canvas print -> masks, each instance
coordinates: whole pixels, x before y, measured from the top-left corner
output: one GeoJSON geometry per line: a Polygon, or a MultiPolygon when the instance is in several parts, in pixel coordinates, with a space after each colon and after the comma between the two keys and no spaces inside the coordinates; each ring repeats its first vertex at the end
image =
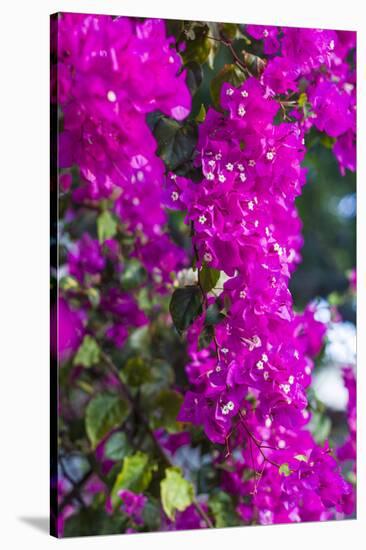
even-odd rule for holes
{"type": "Polygon", "coordinates": [[[355,257],[356,169],[356,35],[355,31],[196,21],[165,20],[105,15],[62,13],[51,16],[51,533],[58,537],[171,531],[350,519],[356,517],[356,280],[355,257]]]}

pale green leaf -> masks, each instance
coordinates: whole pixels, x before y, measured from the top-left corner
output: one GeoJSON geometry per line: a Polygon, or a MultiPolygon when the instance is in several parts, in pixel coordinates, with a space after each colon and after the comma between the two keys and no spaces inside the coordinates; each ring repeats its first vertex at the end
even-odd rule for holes
{"type": "Polygon", "coordinates": [[[105,210],[98,216],[97,221],[97,230],[99,242],[102,243],[106,240],[112,238],[116,235],[117,231],[117,223],[112,214],[107,210],[105,210]]]}
{"type": "Polygon", "coordinates": [[[160,485],[161,489],[161,497],[163,508],[167,516],[172,520],[174,520],[176,511],[183,511],[193,502],[194,496],[194,490],[192,484],[186,480],[184,478],[179,468],[172,467],[165,470],[166,477],[162,480],[160,485]]]}
{"type": "Polygon", "coordinates": [[[73,363],[76,365],[81,365],[88,368],[98,363],[100,358],[100,349],[97,343],[90,335],[86,335],[83,340],[74,358],[73,363]]]}
{"type": "Polygon", "coordinates": [[[156,469],[156,464],[151,463],[151,458],[145,453],[139,451],[135,454],[124,458],[122,468],[116,479],[111,494],[112,504],[115,509],[120,501],[118,494],[122,489],[127,489],[134,492],[139,493],[143,492],[149,485],[152,478],[152,474],[156,469]]]}
{"type": "Polygon", "coordinates": [[[127,417],[129,413],[129,404],[119,396],[105,393],[101,393],[92,399],[87,406],[85,420],[87,434],[94,449],[100,441],[114,428],[118,427],[127,417]]]}

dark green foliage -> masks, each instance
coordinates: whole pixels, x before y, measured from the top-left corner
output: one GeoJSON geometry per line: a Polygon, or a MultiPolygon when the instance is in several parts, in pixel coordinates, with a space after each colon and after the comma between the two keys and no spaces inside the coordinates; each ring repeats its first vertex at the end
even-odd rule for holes
{"type": "Polygon", "coordinates": [[[195,286],[190,286],[183,288],[179,288],[175,290],[172,296],[169,308],[175,326],[178,332],[181,333],[185,331],[202,311],[202,293],[199,287],[195,286]]]}
{"type": "Polygon", "coordinates": [[[183,170],[185,166],[191,162],[197,139],[197,125],[189,122],[182,125],[176,121],[162,116],[155,125],[154,130],[154,134],[158,144],[158,148],[157,153],[164,162],[167,168],[172,171],[183,170]]]}

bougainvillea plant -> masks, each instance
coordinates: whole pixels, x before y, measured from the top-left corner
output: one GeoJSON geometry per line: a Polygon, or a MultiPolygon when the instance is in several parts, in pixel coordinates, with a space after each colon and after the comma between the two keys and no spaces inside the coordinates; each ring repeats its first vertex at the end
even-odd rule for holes
{"type": "Polygon", "coordinates": [[[313,391],[313,370],[321,368],[329,326],[342,322],[342,305],[355,302],[356,273],[348,274],[350,284],[326,299],[329,316],[323,319],[315,294],[306,306],[297,304],[290,283],[302,263],[303,234],[296,199],[301,197],[311,174],[307,158],[323,148],[343,178],[356,169],[356,105],[355,32],[181,21],[61,13],[51,18],[51,110],[53,125],[51,169],[54,216],[54,263],[51,273],[51,351],[54,406],[51,467],[51,532],[58,536],[143,532],[340,519],[355,515],[356,443],[356,386],[353,365],[343,365],[344,384],[349,396],[346,409],[336,431],[330,430],[326,407],[313,391]]]}

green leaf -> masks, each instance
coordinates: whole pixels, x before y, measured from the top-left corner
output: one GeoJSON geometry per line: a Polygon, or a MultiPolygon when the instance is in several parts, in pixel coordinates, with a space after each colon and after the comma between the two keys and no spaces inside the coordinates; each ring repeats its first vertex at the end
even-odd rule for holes
{"type": "Polygon", "coordinates": [[[198,286],[192,286],[188,287],[175,289],[170,302],[169,308],[172,319],[177,330],[180,333],[187,329],[202,311],[202,293],[198,286]]]}
{"type": "Polygon", "coordinates": [[[161,391],[153,402],[153,411],[149,416],[153,429],[164,427],[168,432],[173,433],[179,430],[179,425],[176,419],[183,401],[182,395],[174,390],[167,389],[161,391]]]}
{"type": "Polygon", "coordinates": [[[243,55],[244,63],[250,72],[253,76],[260,77],[262,74],[266,66],[266,60],[248,52],[243,52],[243,55]]]}
{"type": "Polygon", "coordinates": [[[208,347],[212,341],[214,334],[214,329],[213,325],[208,325],[203,327],[199,336],[198,345],[198,349],[201,350],[204,348],[208,347]]]}
{"type": "Polygon", "coordinates": [[[341,305],[344,300],[344,299],[341,295],[341,294],[336,291],[334,291],[330,293],[327,298],[328,303],[332,306],[337,306],[341,305]]]}
{"type": "Polygon", "coordinates": [[[97,231],[99,242],[102,243],[106,240],[112,238],[116,235],[117,231],[117,223],[110,211],[105,210],[98,216],[97,221],[97,231]]]}
{"type": "Polygon", "coordinates": [[[231,497],[226,493],[222,491],[218,491],[213,495],[209,499],[208,504],[211,511],[214,517],[215,523],[215,527],[220,528],[239,525],[239,519],[236,513],[234,504],[231,497]]]}
{"type": "Polygon", "coordinates": [[[193,61],[185,65],[186,72],[186,81],[189,88],[192,96],[196,93],[202,82],[203,76],[203,71],[201,65],[194,61],[193,61]]]}
{"type": "Polygon", "coordinates": [[[208,307],[206,312],[205,323],[207,325],[215,325],[222,321],[225,317],[225,315],[221,310],[220,306],[221,305],[216,302],[215,302],[208,307]]]}
{"type": "Polygon", "coordinates": [[[74,277],[70,276],[65,276],[60,279],[60,288],[66,291],[71,290],[75,290],[79,287],[79,283],[74,277]]]}
{"type": "Polygon", "coordinates": [[[220,277],[220,271],[216,269],[208,267],[205,263],[201,269],[199,274],[199,278],[201,286],[206,294],[211,291],[216,285],[220,277]]]}
{"type": "Polygon", "coordinates": [[[331,137],[324,133],[324,134],[321,135],[320,139],[320,143],[329,149],[332,149],[336,141],[336,139],[332,137],[331,137]]]}
{"type": "Polygon", "coordinates": [[[237,34],[238,28],[237,24],[229,23],[221,23],[220,26],[220,33],[222,37],[226,40],[230,40],[231,41],[235,38],[237,34]]]}
{"type": "Polygon", "coordinates": [[[195,123],[187,123],[183,125],[172,119],[162,116],[155,125],[154,130],[154,134],[158,144],[157,153],[167,166],[169,170],[174,171],[187,162],[191,161],[193,153],[195,149],[197,140],[197,129],[195,123]]]}
{"type": "Polygon", "coordinates": [[[138,387],[145,383],[151,382],[152,378],[151,368],[142,357],[131,357],[124,366],[123,371],[123,375],[129,385],[133,387],[138,387]]]}
{"type": "Polygon", "coordinates": [[[240,85],[245,79],[245,74],[240,68],[233,64],[226,64],[216,76],[212,80],[210,86],[210,90],[213,103],[215,107],[220,109],[220,96],[222,85],[226,82],[231,84],[236,87],[240,85]]]}
{"type": "Polygon", "coordinates": [[[120,513],[111,516],[105,512],[103,508],[95,509],[89,507],[87,508],[82,508],[79,512],[72,515],[66,521],[63,536],[68,537],[93,536],[100,535],[117,534],[123,532],[126,526],[126,518],[120,513]]]}
{"type": "Polygon", "coordinates": [[[299,107],[303,108],[307,103],[308,101],[307,95],[304,91],[303,93],[301,93],[298,99],[298,103],[299,107]]]}
{"type": "Polygon", "coordinates": [[[125,434],[121,432],[118,432],[113,434],[108,440],[105,446],[105,456],[110,459],[114,461],[119,461],[123,459],[126,455],[130,453],[131,448],[128,442],[125,434]]]}
{"type": "Polygon", "coordinates": [[[191,483],[184,479],[179,468],[172,467],[166,469],[165,474],[166,477],[160,482],[162,504],[164,511],[169,518],[174,521],[176,511],[183,511],[193,502],[194,496],[194,490],[191,483]]]}
{"type": "Polygon", "coordinates": [[[306,455],[302,454],[295,455],[295,459],[301,462],[301,461],[304,462],[308,462],[308,459],[306,455]]]}
{"type": "Polygon", "coordinates": [[[201,65],[206,62],[212,49],[215,45],[214,41],[213,41],[207,37],[208,31],[208,25],[194,22],[189,22],[189,26],[185,29],[186,43],[186,48],[182,54],[183,60],[185,65],[193,61],[201,65]]]}
{"type": "Polygon", "coordinates": [[[159,503],[157,499],[149,498],[144,507],[142,513],[142,517],[144,525],[149,531],[159,531],[161,524],[161,508],[159,503]]]}
{"type": "Polygon", "coordinates": [[[204,104],[201,104],[201,106],[199,112],[196,116],[195,118],[196,122],[202,123],[205,120],[206,116],[206,110],[204,104]]]}
{"type": "Polygon", "coordinates": [[[131,259],[126,263],[122,274],[120,278],[121,284],[123,289],[128,290],[134,289],[138,287],[145,281],[146,277],[146,272],[144,268],[141,264],[137,259],[131,259]]]}
{"type": "Polygon", "coordinates": [[[97,343],[90,335],[86,335],[83,340],[73,360],[74,365],[81,365],[88,368],[98,363],[100,358],[100,349],[97,343]]]}
{"type": "Polygon", "coordinates": [[[100,302],[100,293],[98,289],[91,287],[86,290],[87,295],[91,304],[94,308],[98,307],[98,306],[100,302]]]}
{"type": "Polygon", "coordinates": [[[114,508],[120,503],[120,499],[117,493],[124,488],[137,493],[143,492],[149,485],[152,478],[152,474],[156,469],[156,464],[151,464],[151,458],[145,453],[139,451],[135,454],[124,458],[122,468],[115,481],[111,494],[112,504],[114,508]]]}
{"type": "Polygon", "coordinates": [[[151,380],[141,386],[140,390],[146,402],[150,402],[154,400],[161,390],[171,387],[174,383],[175,378],[174,371],[172,367],[168,362],[161,360],[156,359],[151,362],[150,366],[151,372],[151,380]]]}
{"type": "Polygon", "coordinates": [[[129,404],[118,396],[105,393],[101,393],[92,399],[87,406],[85,420],[87,434],[94,449],[100,441],[114,428],[118,427],[127,417],[129,413],[129,404]]]}
{"type": "Polygon", "coordinates": [[[280,474],[284,474],[286,477],[290,475],[292,473],[289,467],[288,463],[282,463],[279,468],[279,472],[280,474]]]}

